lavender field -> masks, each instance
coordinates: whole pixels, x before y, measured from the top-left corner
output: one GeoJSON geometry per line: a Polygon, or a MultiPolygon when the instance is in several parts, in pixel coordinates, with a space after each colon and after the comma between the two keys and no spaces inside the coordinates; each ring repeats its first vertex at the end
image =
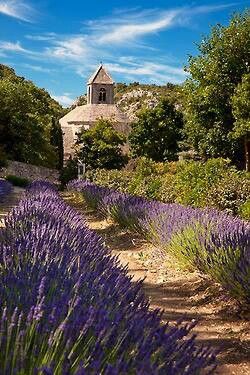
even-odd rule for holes
{"type": "Polygon", "coordinates": [[[161,312],[149,310],[149,303],[142,290],[141,282],[133,282],[127,273],[127,269],[121,266],[117,258],[112,256],[100,237],[87,227],[83,217],[64,202],[52,185],[42,182],[35,182],[27,190],[19,204],[13,208],[5,220],[5,227],[0,230],[0,245],[1,281],[0,285],[1,307],[0,330],[0,374],[173,374],[187,374],[210,373],[215,367],[215,355],[212,349],[198,346],[191,332],[194,322],[186,324],[180,322],[176,325],[161,324],[161,312]]]}

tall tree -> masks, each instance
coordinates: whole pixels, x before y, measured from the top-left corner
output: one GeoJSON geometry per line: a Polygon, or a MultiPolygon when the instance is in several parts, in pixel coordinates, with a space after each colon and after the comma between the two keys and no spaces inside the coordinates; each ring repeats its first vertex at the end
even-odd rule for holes
{"type": "Polygon", "coordinates": [[[53,147],[54,145],[55,153],[56,151],[57,161],[56,166],[59,170],[63,168],[64,151],[63,146],[63,134],[62,129],[58,120],[53,117],[52,120],[51,128],[50,133],[50,142],[53,147]]]}
{"type": "Polygon", "coordinates": [[[85,163],[87,168],[95,168],[118,169],[122,167],[126,161],[126,157],[123,155],[121,147],[125,144],[125,136],[115,130],[113,125],[111,121],[100,118],[94,127],[88,130],[84,130],[79,134],[77,143],[76,144],[77,152],[77,156],[81,161],[85,163]]]}
{"type": "Polygon", "coordinates": [[[145,156],[155,161],[160,161],[175,160],[177,157],[177,153],[179,149],[178,143],[181,139],[181,133],[183,126],[183,120],[182,115],[169,100],[164,99],[153,109],[145,109],[140,112],[138,116],[138,120],[133,123],[131,132],[129,138],[132,156],[145,156]]]}
{"type": "Polygon", "coordinates": [[[235,119],[232,109],[232,97],[237,86],[242,80],[243,75],[249,72],[250,60],[249,54],[250,46],[250,20],[249,11],[240,15],[235,15],[227,28],[219,25],[213,28],[210,36],[204,39],[199,46],[199,50],[200,54],[196,57],[190,57],[189,64],[187,69],[191,76],[184,85],[185,111],[184,109],[186,122],[185,131],[188,145],[197,151],[204,158],[221,156],[230,158],[235,161],[243,157],[243,149],[242,144],[231,136],[231,132],[234,126],[235,119]]]}
{"type": "Polygon", "coordinates": [[[243,75],[242,81],[237,87],[232,98],[232,103],[233,113],[235,120],[233,129],[232,133],[233,137],[240,141],[242,139],[244,140],[245,154],[245,166],[247,171],[250,171],[250,73],[243,75]]]}

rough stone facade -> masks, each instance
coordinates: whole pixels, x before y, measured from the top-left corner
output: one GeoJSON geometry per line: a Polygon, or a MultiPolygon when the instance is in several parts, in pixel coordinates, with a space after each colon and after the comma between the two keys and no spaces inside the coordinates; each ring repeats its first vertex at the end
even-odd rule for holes
{"type": "Polygon", "coordinates": [[[101,65],[89,80],[87,90],[87,105],[78,106],[64,116],[60,121],[63,133],[64,147],[64,159],[66,160],[74,154],[74,144],[77,138],[77,134],[84,128],[86,130],[94,126],[97,120],[101,118],[108,119],[112,121],[116,130],[121,132],[126,135],[128,135],[130,130],[130,120],[127,115],[120,110],[114,103],[114,82],[102,65],[101,65]]]}
{"type": "Polygon", "coordinates": [[[26,178],[30,181],[39,180],[46,180],[55,183],[57,183],[59,174],[57,170],[47,168],[19,162],[15,161],[9,161],[8,163],[8,167],[6,168],[0,169],[0,177],[5,177],[9,175],[12,175],[24,178],[26,178]]]}

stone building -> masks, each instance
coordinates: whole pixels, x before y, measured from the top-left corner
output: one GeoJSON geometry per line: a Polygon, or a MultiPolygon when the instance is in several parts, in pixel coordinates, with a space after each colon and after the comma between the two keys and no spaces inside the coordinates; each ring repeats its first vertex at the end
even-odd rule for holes
{"type": "Polygon", "coordinates": [[[114,103],[114,82],[103,66],[104,65],[100,65],[94,74],[90,78],[87,85],[87,104],[85,105],[78,106],[64,116],[59,121],[63,131],[64,149],[64,159],[66,160],[75,153],[73,147],[77,137],[77,133],[84,129],[86,130],[94,126],[97,120],[101,118],[108,119],[112,121],[116,130],[121,132],[126,135],[128,135],[130,128],[129,124],[130,120],[114,103]]]}

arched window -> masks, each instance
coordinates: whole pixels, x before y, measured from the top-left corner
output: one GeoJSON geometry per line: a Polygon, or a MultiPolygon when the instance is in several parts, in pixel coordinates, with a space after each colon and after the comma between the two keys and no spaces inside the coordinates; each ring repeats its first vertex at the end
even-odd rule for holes
{"type": "Polygon", "coordinates": [[[101,88],[99,94],[99,102],[105,102],[106,100],[106,90],[103,88],[101,88]]]}

